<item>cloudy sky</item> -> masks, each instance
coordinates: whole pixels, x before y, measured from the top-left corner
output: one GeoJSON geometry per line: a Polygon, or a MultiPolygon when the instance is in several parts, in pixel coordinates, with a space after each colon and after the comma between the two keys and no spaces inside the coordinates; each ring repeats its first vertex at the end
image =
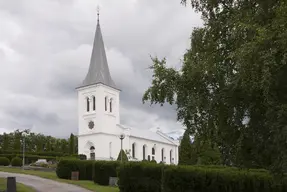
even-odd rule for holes
{"type": "Polygon", "coordinates": [[[160,127],[164,132],[181,131],[183,126],[176,122],[176,113],[173,106],[160,107],[142,103],[141,99],[144,92],[151,83],[151,71],[147,69],[151,64],[150,56],[166,57],[170,66],[180,67],[183,53],[189,46],[189,39],[193,28],[203,25],[200,16],[189,6],[185,7],[180,4],[180,0],[93,0],[0,0],[0,124],[1,132],[29,128],[33,131],[60,137],[66,137],[72,132],[77,134],[77,96],[75,88],[82,82],[87,72],[90,58],[97,17],[97,5],[100,5],[100,21],[110,69],[112,77],[117,85],[121,90],[121,123],[129,126],[144,129],[160,127]]]}

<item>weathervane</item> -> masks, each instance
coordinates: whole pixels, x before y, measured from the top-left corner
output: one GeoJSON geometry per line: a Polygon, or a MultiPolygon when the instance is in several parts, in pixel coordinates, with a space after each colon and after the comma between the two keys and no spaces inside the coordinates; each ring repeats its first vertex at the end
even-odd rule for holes
{"type": "Polygon", "coordinates": [[[97,18],[98,16],[97,20],[99,24],[99,16],[100,8],[98,4],[97,9],[97,18]]]}

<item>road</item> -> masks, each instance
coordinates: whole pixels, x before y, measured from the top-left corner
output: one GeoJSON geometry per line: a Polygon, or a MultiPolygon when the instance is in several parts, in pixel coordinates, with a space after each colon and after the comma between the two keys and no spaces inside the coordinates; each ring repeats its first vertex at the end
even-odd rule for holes
{"type": "Polygon", "coordinates": [[[63,183],[47,179],[42,178],[35,176],[23,174],[13,173],[4,172],[0,172],[0,177],[4,178],[9,177],[16,177],[16,182],[21,183],[34,188],[37,192],[84,192],[92,192],[88,190],[74,185],[70,184],[63,183]]]}

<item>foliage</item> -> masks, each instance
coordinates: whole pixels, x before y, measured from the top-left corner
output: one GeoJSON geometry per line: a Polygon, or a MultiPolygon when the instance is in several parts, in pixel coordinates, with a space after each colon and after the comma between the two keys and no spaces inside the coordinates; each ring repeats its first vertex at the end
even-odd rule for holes
{"type": "MultiPolygon", "coordinates": [[[[70,139],[61,139],[49,136],[46,136],[42,134],[38,134],[31,132],[28,130],[21,131],[17,130],[16,131],[9,133],[0,134],[0,149],[3,151],[19,151],[21,152],[23,148],[23,137],[24,137],[23,133],[29,133],[29,134],[25,136],[25,151],[29,153],[58,153],[58,155],[43,155],[44,156],[62,156],[65,154],[71,154],[70,148],[71,142],[70,144],[70,139]]],[[[77,153],[77,147],[78,149],[77,142],[77,138],[78,137],[74,136],[74,144],[73,150],[74,148],[74,153],[77,153]]]]}
{"type": "Polygon", "coordinates": [[[118,156],[117,160],[120,161],[122,160],[120,159],[122,158],[123,163],[124,162],[127,162],[128,160],[128,158],[124,150],[121,150],[118,156]],[[121,157],[121,153],[122,153],[122,157],[121,157]]]}
{"type": "Polygon", "coordinates": [[[192,148],[190,136],[188,128],[187,130],[185,130],[184,134],[180,143],[179,152],[179,165],[189,165],[196,164],[196,161],[192,161],[192,157],[193,159],[194,157],[192,153],[192,148]]]}
{"type": "Polygon", "coordinates": [[[69,150],[70,154],[74,154],[75,148],[75,142],[74,135],[71,133],[69,140],[69,150]]]}
{"type": "Polygon", "coordinates": [[[59,178],[64,179],[71,179],[71,176],[72,172],[77,171],[79,172],[79,180],[92,180],[92,173],[93,167],[92,169],[93,163],[93,161],[72,160],[71,160],[61,160],[58,164],[57,166],[56,173],[59,178]]]}
{"type": "Polygon", "coordinates": [[[223,191],[242,192],[240,191],[265,192],[273,191],[280,192],[285,192],[287,185],[287,181],[281,181],[285,183],[276,182],[271,175],[265,172],[261,172],[235,169],[223,168],[213,168],[213,169],[202,167],[194,167],[190,166],[188,167],[169,167],[164,170],[163,185],[163,192],[168,192],[172,191],[176,192],[187,191],[210,192],[219,191],[223,191]]]}
{"type": "Polygon", "coordinates": [[[192,135],[198,134],[202,140],[207,140],[217,145],[220,150],[224,164],[250,168],[264,168],[278,172],[287,172],[287,148],[286,144],[287,136],[286,126],[287,122],[287,85],[285,79],[287,72],[287,5],[283,0],[253,1],[234,0],[224,1],[190,0],[194,9],[201,13],[204,21],[203,27],[194,29],[192,33],[191,48],[185,53],[181,70],[167,67],[165,59],[152,58],[153,63],[151,67],[153,74],[152,84],[146,91],[143,97],[143,101],[149,101],[153,104],[158,103],[162,105],[166,103],[177,105],[177,117],[186,127],[192,135]]]}
{"type": "MultiPolygon", "coordinates": [[[[55,161],[56,159],[56,157],[46,156],[41,156],[33,155],[25,154],[25,164],[29,164],[34,162],[38,160],[39,159],[46,159],[48,161],[50,160],[55,161]]],[[[24,154],[0,154],[0,157],[6,157],[10,160],[11,160],[15,157],[17,156],[18,157],[22,159],[23,155],[24,154]]]]}
{"type": "Polygon", "coordinates": [[[10,164],[10,160],[6,157],[0,157],[0,165],[4,166],[8,166],[10,164]]]}
{"type": "Polygon", "coordinates": [[[22,159],[16,156],[17,157],[12,158],[11,163],[12,166],[22,166],[22,159]]]}
{"type": "Polygon", "coordinates": [[[85,154],[79,154],[79,159],[82,160],[86,160],[87,158],[85,154]]]}
{"type": "Polygon", "coordinates": [[[5,132],[3,135],[3,141],[2,150],[8,150],[9,146],[9,137],[5,132]]]}
{"type": "Polygon", "coordinates": [[[121,162],[115,161],[94,161],[93,167],[94,165],[93,172],[93,178],[95,183],[102,185],[109,185],[109,178],[112,177],[117,177],[117,168],[119,167],[120,163],[121,162]]]}
{"type": "Polygon", "coordinates": [[[165,167],[164,165],[160,165],[151,163],[135,162],[130,162],[128,163],[122,164],[119,168],[118,173],[118,177],[119,179],[118,184],[121,192],[136,192],[134,191],[141,192],[160,192],[161,188],[162,172],[165,167]]]}

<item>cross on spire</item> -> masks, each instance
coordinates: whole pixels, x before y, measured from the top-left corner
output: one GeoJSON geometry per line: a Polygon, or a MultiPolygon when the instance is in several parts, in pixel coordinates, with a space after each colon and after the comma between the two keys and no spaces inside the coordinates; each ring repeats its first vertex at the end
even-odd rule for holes
{"type": "Polygon", "coordinates": [[[100,8],[98,4],[97,9],[97,21],[99,24],[99,16],[100,8]]]}

